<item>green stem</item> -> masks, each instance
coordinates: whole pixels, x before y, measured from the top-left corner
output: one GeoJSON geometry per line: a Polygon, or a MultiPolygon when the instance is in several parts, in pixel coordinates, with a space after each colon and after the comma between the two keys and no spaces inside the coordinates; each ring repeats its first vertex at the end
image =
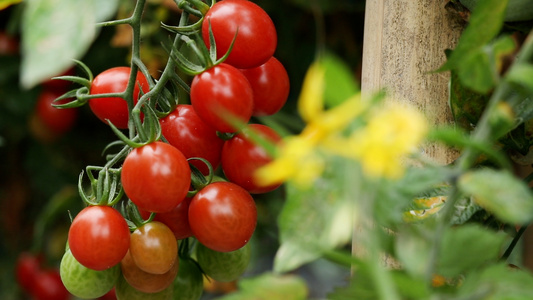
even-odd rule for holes
{"type": "Polygon", "coordinates": [[[502,260],[506,260],[511,254],[521,237],[527,228],[528,226],[526,225],[521,227],[517,233],[504,253],[501,258],[502,260]]]}

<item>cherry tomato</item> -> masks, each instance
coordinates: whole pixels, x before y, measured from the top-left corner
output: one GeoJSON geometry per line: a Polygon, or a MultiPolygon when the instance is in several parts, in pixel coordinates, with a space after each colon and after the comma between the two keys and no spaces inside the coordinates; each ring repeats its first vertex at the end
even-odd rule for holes
{"type": "MultiPolygon", "coordinates": [[[[109,292],[102,296],[97,299],[101,300],[117,300],[116,291],[117,290],[113,287],[109,292]]],[[[121,278],[122,276],[119,276],[119,280],[121,278]]],[[[118,283],[118,280],[117,281],[118,283]]]]}
{"type": "Polygon", "coordinates": [[[17,38],[6,33],[7,32],[0,31],[0,56],[3,55],[13,55],[18,54],[19,50],[19,42],[17,38]]]}
{"type": "Polygon", "coordinates": [[[153,293],[146,293],[138,290],[133,287],[127,282],[122,275],[116,286],[116,295],[118,300],[173,300],[173,290],[171,286],[170,286],[163,290],[159,292],[153,293]]]}
{"type": "MultiPolygon", "coordinates": [[[[169,212],[161,213],[157,213],[154,218],[154,221],[158,221],[168,226],[175,236],[176,240],[184,239],[193,236],[191,231],[188,219],[188,211],[191,198],[186,198],[169,212]]],[[[142,210],[140,210],[141,215],[145,220],[150,216],[150,212],[142,210]]]]}
{"type": "MultiPolygon", "coordinates": [[[[143,271],[136,265],[129,251],[128,252],[120,264],[123,276],[129,285],[141,292],[148,293],[153,293],[160,292],[170,287],[176,277],[179,267],[179,261],[177,258],[177,253],[175,254],[176,262],[170,269],[170,270],[163,274],[154,274],[143,271]]],[[[117,297],[119,292],[117,289],[117,297]]]]}
{"type": "Polygon", "coordinates": [[[257,212],[254,200],[248,192],[236,184],[229,182],[214,182],[201,189],[193,198],[189,207],[189,222],[193,233],[200,243],[214,250],[222,252],[227,252],[236,250],[244,246],[250,239],[255,229],[257,220],[257,212]]]}
{"type": "Polygon", "coordinates": [[[31,292],[35,283],[36,278],[41,269],[43,258],[41,255],[36,255],[32,253],[28,252],[24,252],[19,255],[15,267],[15,275],[18,283],[26,292],[31,292]]]}
{"type": "Polygon", "coordinates": [[[228,119],[232,117],[243,123],[247,123],[251,117],[253,109],[253,92],[249,82],[243,74],[237,69],[227,64],[222,63],[211,68],[195,76],[191,84],[191,103],[200,118],[216,130],[222,132],[234,132],[239,129],[232,125],[228,119]]]}
{"type": "Polygon", "coordinates": [[[84,299],[94,299],[105,295],[112,289],[117,282],[120,275],[120,267],[118,264],[108,269],[100,271],[93,270],[86,267],[81,264],[75,259],[70,250],[67,250],[61,259],[60,268],[60,274],[63,283],[69,292],[77,297],[84,299]]]}
{"type": "MultiPolygon", "coordinates": [[[[58,90],[43,89],[39,95],[36,105],[36,112],[39,119],[49,130],[58,135],[64,134],[72,128],[78,116],[78,110],[75,108],[60,109],[53,106],[52,105],[55,99],[62,95],[64,93],[58,90]]],[[[66,103],[67,99],[55,103],[59,104],[66,103]]]]}
{"type": "Polygon", "coordinates": [[[266,63],[258,67],[247,69],[241,69],[241,70],[250,83],[253,91],[254,99],[254,105],[253,116],[263,116],[275,114],[277,112],[283,107],[287,100],[290,89],[290,82],[287,72],[282,64],[275,57],[271,57],[266,63]]]}
{"type": "MultiPolygon", "coordinates": [[[[126,100],[119,97],[105,97],[103,98],[97,98],[89,100],[89,105],[94,114],[102,121],[108,125],[107,119],[119,129],[128,128],[128,124],[129,114],[126,100]]],[[[131,70],[129,67],[114,67],[99,74],[95,77],[91,85],[90,92],[91,95],[109,93],[121,93],[125,91],[127,86],[131,70]]],[[[145,76],[139,71],[137,75],[133,93],[134,103],[137,103],[140,93],[139,84],[142,88],[143,93],[149,92],[149,84],[145,76]]]]}
{"type": "Polygon", "coordinates": [[[273,160],[262,147],[251,140],[249,136],[249,130],[273,143],[277,143],[282,139],[274,130],[267,126],[260,124],[250,124],[238,134],[224,143],[222,154],[222,168],[228,180],[239,185],[251,193],[257,194],[272,191],[281,185],[281,183],[265,186],[261,186],[254,181],[254,174],[257,169],[273,160]]]}
{"type": "Polygon", "coordinates": [[[210,25],[215,39],[218,58],[222,57],[228,50],[235,35],[238,34],[231,52],[225,62],[240,68],[249,68],[259,66],[267,61],[274,54],[277,44],[277,33],[273,22],[266,12],[259,6],[251,1],[243,0],[224,0],[215,4],[206,14],[202,27],[202,34],[205,44],[210,46],[209,37],[209,27],[210,25]]]}
{"type": "Polygon", "coordinates": [[[103,270],[108,269],[118,264],[122,259],[128,250],[130,243],[130,233],[128,225],[122,215],[114,208],[107,206],[88,206],[79,212],[72,222],[68,235],[68,244],[71,251],[76,260],[86,267],[95,270],[103,270]]]}
{"type": "Polygon", "coordinates": [[[180,258],[179,263],[179,268],[177,276],[173,284],[173,294],[174,300],[185,300],[200,299],[203,292],[203,276],[201,271],[197,263],[190,258],[184,259],[180,258]]]}
{"type": "MultiPolygon", "coordinates": [[[[66,80],[53,79],[49,79],[42,82],[42,86],[46,88],[46,89],[50,89],[60,91],[66,91],[71,84],[71,82],[66,80]]],[[[63,72],[56,76],[74,76],[75,74],[75,69],[71,67],[63,72]]]]}
{"type": "MultiPolygon", "coordinates": [[[[184,154],[186,158],[199,157],[206,159],[215,170],[220,162],[220,153],[224,142],[216,134],[216,130],[204,122],[197,114],[191,105],[178,105],[174,111],[166,117],[160,120],[163,135],[169,143],[177,148],[184,154]]],[[[199,169],[203,174],[207,175],[208,171],[207,166],[202,162],[197,160],[193,160],[189,162],[199,169]]]]}
{"type": "Polygon", "coordinates": [[[135,263],[140,269],[146,272],[154,274],[163,274],[169,271],[176,262],[176,256],[178,252],[178,248],[176,239],[172,231],[163,223],[156,221],[152,221],[136,229],[131,235],[129,252],[135,263]]]}
{"type": "Polygon", "coordinates": [[[141,209],[152,212],[167,212],[171,210],[184,200],[188,191],[191,179],[190,168],[185,156],[176,148],[166,143],[160,142],[155,142],[150,144],[134,149],[128,155],[123,164],[121,175],[121,181],[126,195],[141,209]]]}
{"type": "Polygon", "coordinates": [[[249,243],[237,250],[229,252],[217,252],[199,243],[196,252],[198,263],[207,276],[211,277],[211,278],[221,282],[229,282],[238,279],[246,270],[249,264],[251,257],[251,248],[249,243]]]}
{"type": "Polygon", "coordinates": [[[70,299],[70,294],[62,283],[60,275],[58,270],[50,269],[52,270],[43,270],[37,274],[34,286],[32,290],[32,294],[35,300],[66,300],[70,299]]]}

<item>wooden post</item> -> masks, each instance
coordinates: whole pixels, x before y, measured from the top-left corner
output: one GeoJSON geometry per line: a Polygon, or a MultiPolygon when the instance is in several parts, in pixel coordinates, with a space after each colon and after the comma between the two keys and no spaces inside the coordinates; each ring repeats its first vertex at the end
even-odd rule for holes
{"type": "MultiPolygon", "coordinates": [[[[367,0],[366,4],[363,49],[362,78],[362,94],[369,94],[382,88],[386,89],[394,101],[407,102],[416,107],[425,114],[431,124],[434,125],[452,122],[452,117],[448,102],[448,92],[449,73],[428,73],[439,68],[446,60],[445,49],[454,48],[464,26],[457,17],[448,11],[445,7],[448,1],[444,0],[367,0]]],[[[445,164],[450,163],[457,157],[457,153],[445,147],[433,144],[429,144],[424,147],[424,152],[429,158],[438,163],[445,164]]],[[[354,254],[363,251],[358,244],[359,232],[356,226],[354,230],[352,249],[354,254]]],[[[398,267],[397,263],[388,257],[384,257],[384,264],[389,267],[398,267]]]]}
{"type": "MultiPolygon", "coordinates": [[[[454,47],[461,33],[463,26],[453,14],[449,13],[445,6],[448,1],[444,0],[366,0],[362,72],[362,93],[369,93],[384,87],[396,101],[405,101],[413,105],[425,113],[429,121],[434,125],[452,122],[452,118],[448,103],[448,73],[427,73],[439,68],[445,61],[445,49],[454,47]]],[[[457,154],[449,149],[435,145],[427,145],[424,150],[428,157],[439,163],[446,164],[454,160],[457,154]]]]}

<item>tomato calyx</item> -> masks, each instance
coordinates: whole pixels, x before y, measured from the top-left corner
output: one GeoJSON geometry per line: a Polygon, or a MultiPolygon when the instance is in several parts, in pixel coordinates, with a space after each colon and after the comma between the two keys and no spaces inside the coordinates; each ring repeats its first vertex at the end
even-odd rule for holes
{"type": "Polygon", "coordinates": [[[127,216],[127,222],[131,232],[132,232],[141,227],[153,221],[156,215],[154,212],[150,212],[149,218],[145,220],[142,216],[137,206],[130,200],[128,199],[127,204],[123,204],[122,208],[123,214],[127,216]]]}
{"type": "Polygon", "coordinates": [[[78,182],[78,191],[83,201],[88,205],[100,205],[111,206],[116,204],[122,199],[124,192],[120,184],[120,174],[121,170],[113,168],[93,166],[86,166],[86,174],[90,181],[91,192],[90,194],[86,193],[83,184],[83,179],[85,172],[81,171],[78,182]],[[98,171],[98,177],[95,177],[93,173],[98,171]]]}
{"type": "Polygon", "coordinates": [[[210,163],[206,159],[199,157],[194,157],[187,159],[191,170],[191,184],[195,190],[187,192],[187,197],[193,197],[198,191],[202,189],[213,181],[214,177],[214,172],[213,168],[210,163]],[[203,162],[207,166],[208,170],[208,174],[204,175],[197,167],[190,163],[191,160],[198,160],[203,162]]]}

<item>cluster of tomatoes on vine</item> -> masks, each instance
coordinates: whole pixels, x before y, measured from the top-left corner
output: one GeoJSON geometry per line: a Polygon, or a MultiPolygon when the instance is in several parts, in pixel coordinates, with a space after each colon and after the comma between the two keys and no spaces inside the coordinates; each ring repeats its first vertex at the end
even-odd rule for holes
{"type": "Polygon", "coordinates": [[[243,275],[250,259],[250,242],[257,223],[257,209],[252,195],[275,190],[281,183],[263,187],[254,181],[254,171],[273,159],[264,145],[278,143],[282,138],[267,125],[249,123],[253,116],[273,115],[283,107],[289,92],[289,79],[283,65],[273,56],[277,45],[276,29],[268,14],[255,3],[245,0],[224,0],[208,5],[200,1],[184,1],[182,17],[200,12],[200,21],[190,26],[163,26],[177,34],[176,40],[197,50],[199,64],[194,64],[175,47],[170,51],[168,68],[172,68],[168,81],[189,93],[190,104],[178,103],[175,94],[166,87],[161,88],[164,77],[155,82],[142,68],[120,67],[111,68],[95,76],[82,64],[90,79],[72,76],[59,77],[84,85],[78,89],[66,93],[57,100],[76,96],[75,100],[56,106],[67,109],[88,103],[95,116],[109,125],[121,140],[109,146],[121,145],[123,149],[109,157],[104,167],[89,166],[80,176],[79,193],[88,205],[73,218],[68,235],[68,244],[60,266],[62,281],[71,293],[80,298],[97,298],[115,288],[118,298],[133,299],[151,294],[174,299],[192,299],[200,297],[203,283],[202,274],[219,281],[232,281],[243,275]],[[195,77],[186,87],[176,73],[176,68],[195,77]],[[82,184],[85,177],[89,177],[90,187],[82,184]],[[124,135],[123,129],[129,130],[130,136],[124,135]]]}

